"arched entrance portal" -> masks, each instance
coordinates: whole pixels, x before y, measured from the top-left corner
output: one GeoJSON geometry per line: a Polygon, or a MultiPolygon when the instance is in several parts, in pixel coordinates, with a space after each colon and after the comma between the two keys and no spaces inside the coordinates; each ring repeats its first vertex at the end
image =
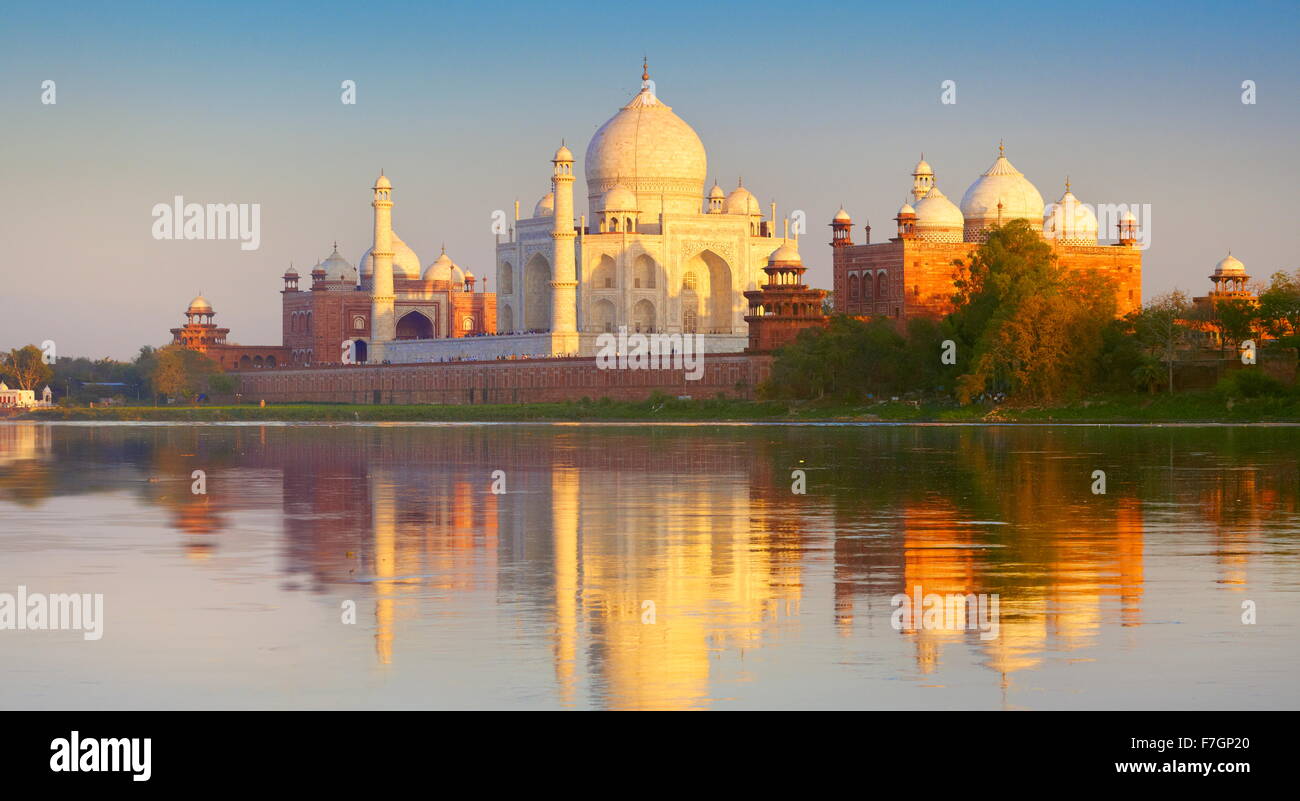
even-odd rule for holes
{"type": "Polygon", "coordinates": [[[418,312],[412,311],[400,318],[396,327],[396,339],[400,340],[409,339],[434,339],[434,328],[431,319],[418,312]]]}

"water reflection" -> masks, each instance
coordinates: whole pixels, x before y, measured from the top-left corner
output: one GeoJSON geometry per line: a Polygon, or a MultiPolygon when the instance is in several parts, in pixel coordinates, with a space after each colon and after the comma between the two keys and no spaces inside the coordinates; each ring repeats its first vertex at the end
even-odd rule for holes
{"type": "MultiPolygon", "coordinates": [[[[113,535],[93,520],[123,502],[160,512],[167,544],[234,585],[232,604],[273,587],[277,604],[299,589],[323,600],[318,606],[268,612],[286,631],[336,614],[340,599],[355,599],[377,673],[346,668],[356,628],[324,628],[300,648],[339,664],[313,666],[322,699],[357,681],[375,693],[359,705],[407,701],[418,675],[459,665],[464,704],[656,709],[732,706],[1071,706],[1080,691],[1113,706],[1127,692],[1107,665],[1162,664],[1167,649],[1256,644],[1268,664],[1240,685],[1232,677],[1186,674],[1188,683],[1220,682],[1225,692],[1296,700],[1279,654],[1294,660],[1298,650],[1283,629],[1297,620],[1297,428],[397,426],[59,426],[0,424],[0,509],[7,519],[0,554],[22,555],[21,567],[0,568],[0,589],[33,580],[26,572],[41,564],[41,513],[76,517],[96,539],[113,535]],[[896,594],[997,595],[1001,604],[997,637],[952,624],[891,626],[891,598],[896,594]],[[1273,627],[1249,631],[1237,619],[1240,599],[1270,597],[1273,627]],[[1144,621],[1167,625],[1171,609],[1186,632],[1142,635],[1144,621]],[[1090,492],[1094,469],[1107,472],[1107,494],[1090,492]],[[807,471],[808,494],[792,492],[794,469],[807,471]],[[190,491],[195,469],[206,472],[207,495],[190,491]],[[493,493],[493,471],[504,471],[505,493],[493,493]],[[1159,620],[1143,609],[1155,592],[1159,620]],[[88,496],[98,503],[73,507],[70,499],[88,496]]],[[[292,678],[271,673],[230,689],[232,697],[261,698],[292,678]]],[[[226,635],[196,640],[181,665],[231,645],[226,635]]],[[[106,569],[147,587],[148,570],[125,560],[106,569]]],[[[73,576],[83,541],[73,541],[70,559],[42,574],[73,576]]],[[[129,621],[134,636],[146,641],[166,636],[147,621],[129,621]]],[[[40,666],[47,642],[28,640],[28,659],[40,666]]],[[[185,686],[179,696],[200,705],[201,688],[185,686]]],[[[11,632],[0,632],[0,652],[14,648],[11,632]]]]}

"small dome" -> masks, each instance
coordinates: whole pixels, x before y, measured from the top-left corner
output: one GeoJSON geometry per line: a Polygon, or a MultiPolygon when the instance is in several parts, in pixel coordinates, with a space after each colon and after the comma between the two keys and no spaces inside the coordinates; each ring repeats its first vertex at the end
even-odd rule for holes
{"type": "Polygon", "coordinates": [[[910,204],[905,202],[896,216],[915,216],[916,212],[914,208],[910,204]]]}
{"type": "Polygon", "coordinates": [[[426,281],[444,281],[452,283],[457,283],[463,281],[463,272],[446,253],[444,248],[439,258],[426,269],[422,277],[426,281]]]}
{"type": "Polygon", "coordinates": [[[842,207],[841,207],[833,218],[835,222],[851,222],[851,217],[847,211],[842,207]]]}
{"type": "Polygon", "coordinates": [[[1043,220],[1043,234],[1046,239],[1055,239],[1064,244],[1096,244],[1098,237],[1098,222],[1092,209],[1079,201],[1071,192],[1067,181],[1065,194],[1057,201],[1046,208],[1043,220]]]}
{"type": "Polygon", "coordinates": [[[924,154],[923,153],[914,170],[912,175],[919,176],[923,175],[930,176],[934,175],[932,168],[924,158],[924,154]]]}
{"type": "Polygon", "coordinates": [[[549,192],[539,200],[535,206],[533,214],[534,218],[554,216],[554,196],[553,192],[549,192]]]}
{"type": "Polygon", "coordinates": [[[768,260],[769,264],[784,263],[797,263],[801,264],[801,258],[795,243],[787,241],[771,253],[768,260]]]}
{"type": "Polygon", "coordinates": [[[633,192],[621,184],[617,184],[605,194],[603,201],[603,210],[622,212],[630,211],[634,212],[638,210],[637,197],[633,192]]]}
{"type": "Polygon", "coordinates": [[[344,281],[355,283],[357,279],[357,271],[339,252],[336,244],[332,253],[318,266],[326,272],[326,280],[335,281],[344,281]]]}
{"type": "Polygon", "coordinates": [[[213,309],[209,302],[200,294],[192,300],[187,309],[187,314],[208,314],[213,313],[213,309]]]}
{"type": "Polygon", "coordinates": [[[964,218],[959,208],[940,191],[939,187],[935,184],[918,203],[915,208],[918,228],[951,228],[962,229],[964,222],[964,218]]]}
{"type": "Polygon", "coordinates": [[[563,144],[556,152],[553,158],[553,161],[563,161],[572,162],[574,159],[572,152],[563,144]]]}
{"type": "Polygon", "coordinates": [[[1245,276],[1246,273],[1244,265],[1241,261],[1232,256],[1229,251],[1229,254],[1217,264],[1214,273],[1216,276],[1223,275],[1245,276]]]}
{"type": "Polygon", "coordinates": [[[728,214],[753,215],[761,215],[761,209],[755,196],[743,187],[743,182],[727,196],[724,206],[724,212],[728,214]]]}
{"type": "Polygon", "coordinates": [[[1121,222],[1130,223],[1136,223],[1137,220],[1134,214],[1130,211],[1126,210],[1121,214],[1120,219],[1121,222]]]}
{"type": "Polygon", "coordinates": [[[284,275],[286,276],[298,276],[296,269],[291,265],[286,271],[284,275]]]}
{"type": "Polygon", "coordinates": [[[725,193],[716,182],[710,191],[709,196],[712,199],[725,199],[725,193]]]}
{"type": "Polygon", "coordinates": [[[376,181],[374,189],[391,189],[392,187],[391,183],[388,178],[381,173],[381,176],[376,181]]]}

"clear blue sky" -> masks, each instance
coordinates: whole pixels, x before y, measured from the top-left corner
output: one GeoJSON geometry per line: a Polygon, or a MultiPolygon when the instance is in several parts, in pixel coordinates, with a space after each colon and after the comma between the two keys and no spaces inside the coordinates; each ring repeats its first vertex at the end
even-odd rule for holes
{"type": "Polygon", "coordinates": [[[490,214],[520,199],[526,210],[548,189],[549,157],[563,137],[580,157],[591,133],[637,90],[642,54],[648,54],[660,96],[700,132],[711,170],[729,189],[740,175],[764,204],[807,211],[811,230],[801,249],[815,285],[830,286],[828,220],[841,203],[883,236],[910,186],[909,171],[923,149],[945,193],[957,200],[1006,140],[1008,155],[1051,202],[1068,174],[1081,201],[1152,204],[1153,245],[1146,255],[1145,296],[1179,287],[1202,293],[1214,265],[1229,247],[1258,277],[1297,266],[1296,192],[1300,122],[1300,7],[1295,3],[1010,4],[701,3],[567,4],[225,3],[26,5],[7,8],[0,39],[0,229],[9,260],[0,297],[0,347],[54,339],[62,355],[129,357],[141,344],[163,344],[191,297],[202,289],[238,342],[279,344],[279,276],[291,260],[308,270],[336,240],[353,263],[370,244],[369,187],[382,166],[395,184],[395,227],[427,265],[445,241],[450,255],[474,273],[493,277],[490,214]],[[234,242],[154,241],[150,209],[178,194],[197,202],[256,202],[262,205],[262,248],[246,253],[234,242]],[[57,105],[41,105],[41,81],[57,81],[57,105]],[[338,102],[344,79],[357,81],[357,105],[338,102]],[[943,80],[957,81],[957,105],[939,103],[943,80]],[[1257,82],[1258,104],[1240,103],[1242,80],[1257,82]]]}

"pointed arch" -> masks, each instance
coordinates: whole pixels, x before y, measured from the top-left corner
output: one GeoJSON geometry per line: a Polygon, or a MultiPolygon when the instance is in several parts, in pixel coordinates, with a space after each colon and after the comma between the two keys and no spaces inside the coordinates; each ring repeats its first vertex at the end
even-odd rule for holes
{"type": "Polygon", "coordinates": [[[396,339],[400,340],[409,339],[434,339],[434,323],[428,316],[417,310],[413,310],[402,316],[396,324],[396,339]]]}
{"type": "Polygon", "coordinates": [[[524,272],[524,302],[523,313],[525,329],[532,331],[550,330],[551,325],[551,289],[549,285],[552,274],[551,264],[543,254],[537,253],[528,260],[524,272]]]}

